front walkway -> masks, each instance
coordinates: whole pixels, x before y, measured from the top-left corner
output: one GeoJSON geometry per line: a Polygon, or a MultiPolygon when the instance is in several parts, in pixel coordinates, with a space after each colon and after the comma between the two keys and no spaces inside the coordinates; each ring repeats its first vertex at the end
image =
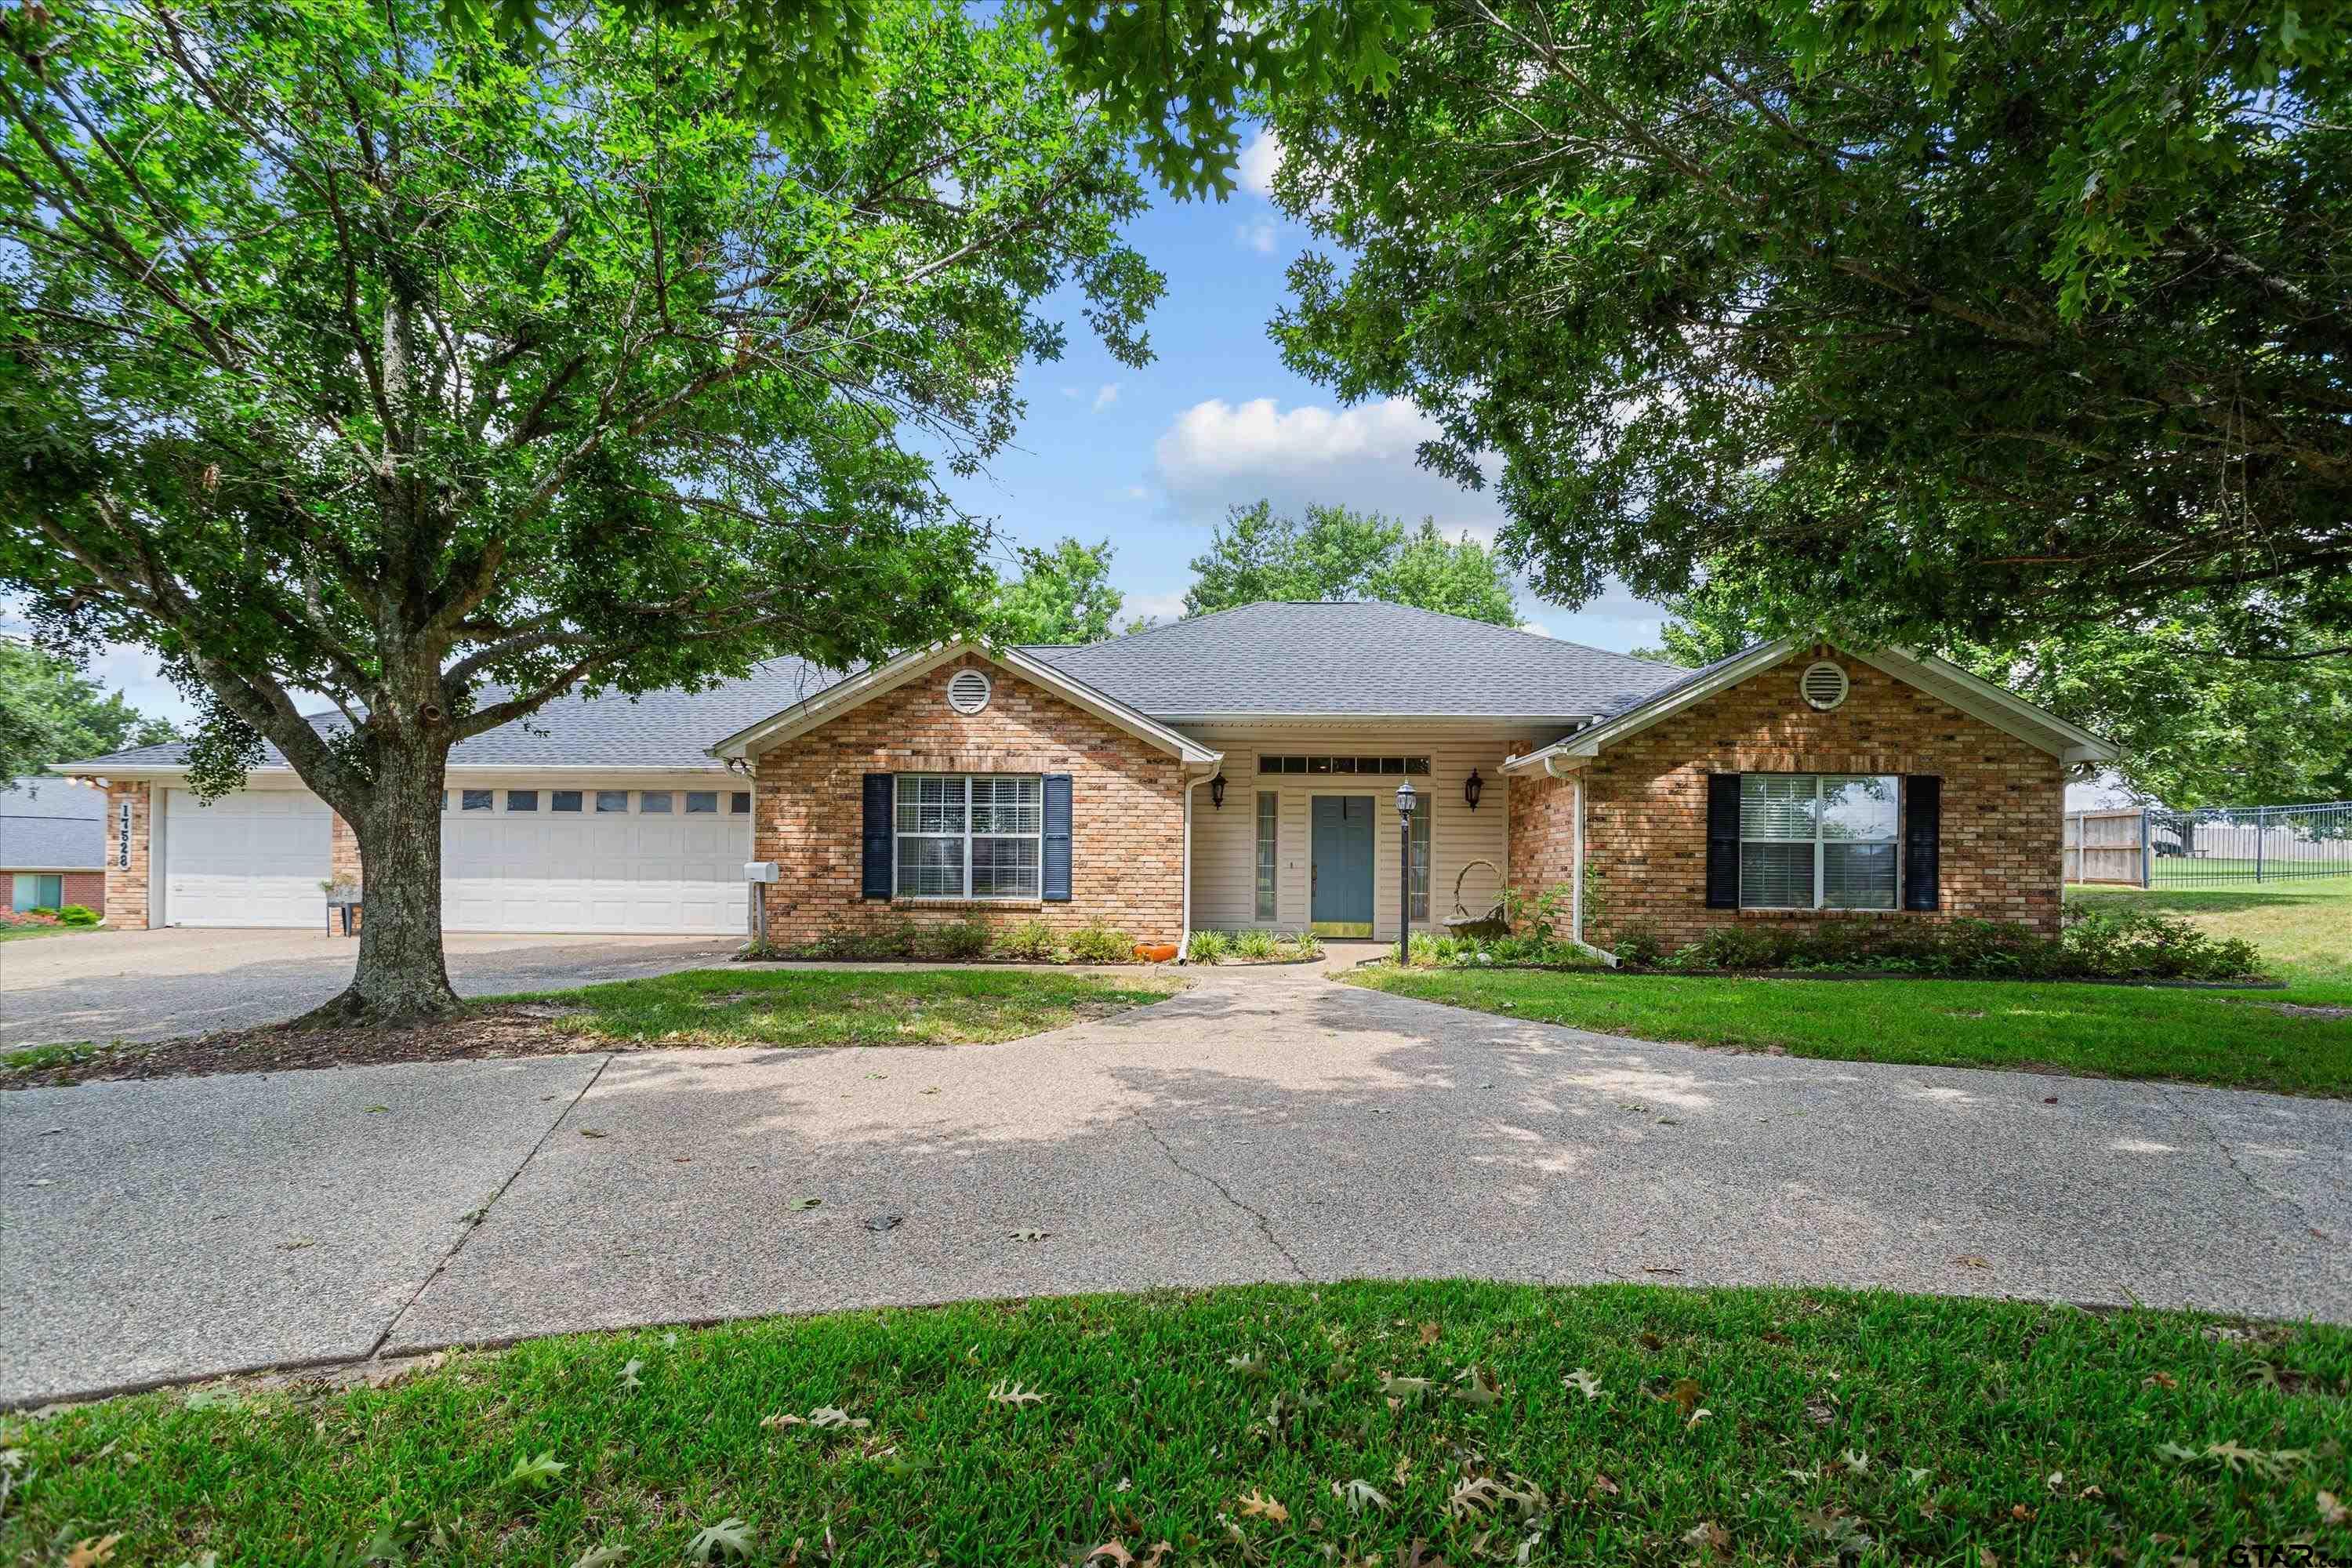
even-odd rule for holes
{"type": "Polygon", "coordinates": [[[1306,968],[1196,971],[1194,988],[1160,1005],[995,1047],[636,1053],[99,1085],[0,1095],[0,1220],[11,1258],[0,1306],[0,1397],[17,1400],[224,1370],[605,1326],[886,1303],[1309,1277],[1474,1275],[1542,1281],[1817,1282],[2352,1319],[2352,1102],[2014,1074],[1827,1063],[1624,1041],[1370,993],[1306,968]]]}

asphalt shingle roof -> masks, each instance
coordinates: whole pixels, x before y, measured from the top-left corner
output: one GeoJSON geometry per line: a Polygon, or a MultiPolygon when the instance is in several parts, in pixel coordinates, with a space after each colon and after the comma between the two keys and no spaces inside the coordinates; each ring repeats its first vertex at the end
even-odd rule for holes
{"type": "MultiPolygon", "coordinates": [[[[1687,677],[1677,668],[1465,618],[1383,603],[1258,603],[1089,645],[1029,647],[1024,651],[1114,700],[1153,718],[1207,712],[1560,718],[1613,714],[1687,677]]],[[[460,743],[450,759],[458,765],[720,769],[706,748],[826,689],[842,676],[797,659],[778,659],[706,691],[563,697],[526,719],[460,743]]],[[[185,763],[186,744],[173,742],[111,754],[80,765],[171,767],[185,763]]],[[[339,713],[310,718],[324,733],[343,725],[339,713]]],[[[262,765],[285,765],[273,747],[262,765]]]]}
{"type": "Polygon", "coordinates": [[[0,789],[0,869],[99,869],[104,866],[106,798],[94,788],[54,776],[36,775],[14,780],[15,788],[0,789]]]}
{"type": "MultiPolygon", "coordinates": [[[[572,765],[720,771],[724,765],[705,750],[717,742],[835,683],[837,674],[799,659],[782,658],[760,664],[753,674],[702,691],[659,690],[635,698],[611,691],[592,699],[574,692],[554,700],[531,716],[460,742],[451,752],[452,764],[519,767],[572,765]]],[[[111,763],[128,767],[173,767],[186,762],[186,743],[168,742],[94,758],[87,765],[111,763]]],[[[345,726],[339,711],[309,716],[313,726],[327,734],[345,726]]],[[[286,765],[275,747],[268,747],[262,766],[286,765]]],[[[485,691],[482,701],[495,700],[497,693],[485,691]]]]}
{"type": "Polygon", "coordinates": [[[1453,616],[1380,602],[1260,602],[1090,645],[1029,647],[1024,651],[1156,718],[1184,713],[1311,713],[1465,717],[1561,717],[1614,713],[1685,675],[1678,668],[1453,616]]]}

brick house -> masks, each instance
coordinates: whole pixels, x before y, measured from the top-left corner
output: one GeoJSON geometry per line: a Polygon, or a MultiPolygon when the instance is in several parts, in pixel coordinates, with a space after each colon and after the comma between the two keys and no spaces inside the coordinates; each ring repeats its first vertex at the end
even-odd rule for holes
{"type": "MultiPolygon", "coordinates": [[[[1180,941],[1190,930],[1261,928],[1391,937],[1408,898],[1415,923],[1491,902],[1504,887],[1564,889],[1578,938],[1601,943],[1637,921],[1673,945],[1725,921],[1815,921],[1832,911],[1876,909],[1899,918],[2000,917],[2047,928],[2058,918],[2063,785],[2068,773],[2111,759],[2112,747],[1949,664],[1898,652],[1766,644],[1696,672],[1401,605],[1258,604],[1081,647],[934,646],[843,677],[785,660],[705,691],[567,699],[453,752],[444,800],[444,918],[450,930],[742,933],[756,911],[779,942],[900,919],[1111,924],[1141,940],[1180,941]],[[747,899],[746,863],[775,865],[777,878],[747,899]],[[1395,810],[1400,785],[1417,798],[1409,829],[1395,810]]],[[[167,745],[67,767],[104,782],[131,826],[106,872],[121,923],[312,924],[321,879],[356,866],[348,831],[272,756],[238,794],[206,805],[185,791],[184,753],[167,745]]]]}
{"type": "Polygon", "coordinates": [[[57,777],[36,775],[9,780],[0,790],[0,891],[7,895],[12,912],[80,904],[103,915],[105,909],[104,848],[106,800],[97,790],[57,777]]]}

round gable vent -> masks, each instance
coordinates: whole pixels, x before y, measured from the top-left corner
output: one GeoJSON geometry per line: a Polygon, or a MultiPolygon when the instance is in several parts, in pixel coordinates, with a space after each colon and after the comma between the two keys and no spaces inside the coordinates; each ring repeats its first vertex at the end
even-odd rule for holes
{"type": "Polygon", "coordinates": [[[1809,666],[1801,676],[1800,688],[1802,697],[1812,709],[1824,711],[1834,710],[1845,700],[1849,690],[1848,677],[1840,666],[1831,661],[1819,661],[1809,666]]]}
{"type": "Polygon", "coordinates": [[[992,697],[992,684],[987,675],[978,669],[967,668],[955,673],[947,686],[947,700],[951,709],[963,715],[976,715],[986,708],[992,697]]]}

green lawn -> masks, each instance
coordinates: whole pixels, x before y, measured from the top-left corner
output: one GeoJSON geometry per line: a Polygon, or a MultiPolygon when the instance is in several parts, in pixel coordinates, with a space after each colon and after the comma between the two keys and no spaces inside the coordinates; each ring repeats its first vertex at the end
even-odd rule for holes
{"type": "Polygon", "coordinates": [[[386,1389],[165,1392],[0,1425],[16,1485],[0,1530],[0,1562],[52,1563],[80,1542],[116,1536],[114,1564],[358,1563],[668,1564],[730,1560],[730,1541],[764,1564],[1214,1563],[1451,1564],[1528,1563],[1910,1562],[1961,1566],[2220,1560],[2236,1543],[2302,1543],[2352,1555],[2339,1508],[2352,1430],[2352,1336],[2333,1328],[2242,1329],[2189,1316],[1826,1291],[1557,1289],[1437,1282],[1273,1287],[955,1307],[556,1339],[457,1361],[386,1389]]]}
{"type": "Polygon", "coordinates": [[[102,929],[97,926],[41,925],[37,924],[16,925],[0,925],[0,942],[67,935],[102,929]]]}
{"type": "Polygon", "coordinates": [[[2166,1079],[2328,1095],[2352,1094],[2352,1017],[2294,1012],[2288,1008],[2352,1008],[2352,886],[2323,891],[2096,891],[2073,895],[2186,915],[2219,933],[2252,939],[2289,987],[2285,992],[2204,992],[2137,986],[1969,981],[1757,979],[1476,970],[1358,971],[1352,981],[1402,994],[1646,1039],[1785,1050],[1807,1058],[1949,1066],[2047,1068],[2084,1075],[2166,1079]]]}
{"type": "Polygon", "coordinates": [[[802,1046],[984,1043],[1009,1039],[1163,999],[1181,987],[1173,974],[1147,969],[1115,976],[1063,973],[1048,969],[828,971],[718,968],[562,991],[485,999],[497,1002],[534,1002],[584,1010],[555,1021],[560,1030],[631,1043],[802,1046]]]}

